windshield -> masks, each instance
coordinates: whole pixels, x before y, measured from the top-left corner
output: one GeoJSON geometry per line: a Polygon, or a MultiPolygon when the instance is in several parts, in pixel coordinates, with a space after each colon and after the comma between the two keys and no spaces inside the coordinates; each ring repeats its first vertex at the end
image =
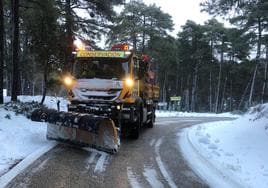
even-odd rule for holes
{"type": "Polygon", "coordinates": [[[121,61],[117,59],[115,60],[111,59],[105,60],[107,59],[102,59],[98,60],[80,60],[75,63],[74,68],[74,74],[77,79],[89,79],[93,78],[110,79],[122,79],[128,75],[129,69],[128,63],[125,59],[121,61]]]}

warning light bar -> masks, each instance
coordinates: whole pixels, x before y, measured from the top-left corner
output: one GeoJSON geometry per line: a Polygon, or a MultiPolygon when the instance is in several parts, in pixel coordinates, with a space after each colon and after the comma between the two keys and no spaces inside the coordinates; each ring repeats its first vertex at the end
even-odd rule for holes
{"type": "Polygon", "coordinates": [[[128,51],[129,49],[129,45],[127,44],[116,44],[112,46],[112,50],[117,51],[128,51]]]}

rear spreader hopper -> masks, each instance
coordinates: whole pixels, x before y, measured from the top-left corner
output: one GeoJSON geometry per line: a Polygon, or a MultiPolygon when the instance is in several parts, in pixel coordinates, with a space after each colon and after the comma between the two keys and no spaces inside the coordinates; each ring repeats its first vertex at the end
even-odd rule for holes
{"type": "Polygon", "coordinates": [[[118,151],[120,143],[118,129],[114,124],[113,120],[109,118],[101,116],[97,116],[92,114],[87,114],[72,112],[60,112],[53,109],[42,108],[36,110],[32,112],[31,117],[32,121],[44,122],[48,122],[47,129],[47,138],[51,140],[55,140],[69,143],[87,147],[92,147],[110,153],[115,153],[118,151]]]}

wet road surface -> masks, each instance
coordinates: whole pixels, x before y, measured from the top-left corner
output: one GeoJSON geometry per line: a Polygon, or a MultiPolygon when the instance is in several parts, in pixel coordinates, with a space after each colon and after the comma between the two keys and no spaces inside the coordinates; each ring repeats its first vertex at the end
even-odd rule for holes
{"type": "Polygon", "coordinates": [[[64,144],[59,144],[32,164],[23,172],[14,179],[7,187],[22,188],[26,187],[37,188],[78,188],[101,187],[105,188],[114,187],[120,188],[133,187],[157,187],[208,187],[189,167],[181,153],[177,143],[178,138],[177,133],[181,131],[183,128],[206,122],[225,120],[230,120],[227,118],[213,118],[209,117],[203,118],[199,117],[191,118],[182,117],[180,118],[157,118],[154,128],[144,128],[138,140],[124,139],[121,140],[121,147],[118,154],[111,155],[88,148],[77,148],[73,146],[64,144]]]}

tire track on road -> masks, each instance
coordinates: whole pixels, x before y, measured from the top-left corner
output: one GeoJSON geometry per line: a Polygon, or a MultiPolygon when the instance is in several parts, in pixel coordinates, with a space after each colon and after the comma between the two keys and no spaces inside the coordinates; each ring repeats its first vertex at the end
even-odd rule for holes
{"type": "Polygon", "coordinates": [[[153,188],[164,188],[164,186],[161,181],[160,181],[156,170],[152,168],[146,167],[145,166],[143,174],[146,179],[151,186],[153,188]]]}
{"type": "Polygon", "coordinates": [[[160,152],[160,146],[162,143],[162,137],[160,138],[156,141],[155,147],[156,159],[156,161],[158,166],[161,172],[165,179],[168,183],[171,188],[177,188],[176,184],[175,183],[169,174],[166,168],[165,167],[165,166],[161,159],[160,152]]]}

